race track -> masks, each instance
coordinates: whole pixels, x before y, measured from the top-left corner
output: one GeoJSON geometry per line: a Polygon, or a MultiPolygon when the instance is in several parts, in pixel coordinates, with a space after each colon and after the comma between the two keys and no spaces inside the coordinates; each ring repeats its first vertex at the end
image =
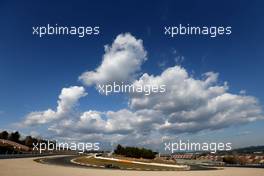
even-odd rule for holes
{"type": "Polygon", "coordinates": [[[107,176],[111,175],[116,176],[250,176],[264,176],[264,169],[250,168],[226,168],[223,170],[198,171],[136,171],[114,170],[100,169],[90,168],[86,168],[69,164],[67,158],[53,159],[54,163],[44,164],[34,161],[34,158],[22,158],[18,159],[8,159],[0,160],[0,176],[19,176],[23,175],[28,176],[51,176],[49,175],[59,176],[107,176]],[[56,160],[59,161],[57,164],[56,160]]]}

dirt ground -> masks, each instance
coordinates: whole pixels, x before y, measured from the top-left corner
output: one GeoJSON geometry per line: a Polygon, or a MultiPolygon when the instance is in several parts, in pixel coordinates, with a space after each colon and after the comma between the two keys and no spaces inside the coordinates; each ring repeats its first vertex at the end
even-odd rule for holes
{"type": "Polygon", "coordinates": [[[133,171],[111,170],[99,169],[87,168],[67,167],[55,165],[44,164],[35,162],[32,158],[24,158],[20,159],[4,159],[0,160],[0,176],[21,176],[21,174],[28,176],[52,176],[50,175],[59,176],[112,176],[110,175],[117,176],[176,176],[264,176],[264,169],[250,168],[225,168],[224,170],[202,171],[133,171]]]}

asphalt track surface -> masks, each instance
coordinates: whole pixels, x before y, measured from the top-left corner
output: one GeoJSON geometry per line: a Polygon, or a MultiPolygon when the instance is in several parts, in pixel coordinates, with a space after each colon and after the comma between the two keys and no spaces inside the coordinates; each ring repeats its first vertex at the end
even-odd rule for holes
{"type": "MultiPolygon", "coordinates": [[[[226,168],[223,170],[194,171],[137,171],[117,170],[90,168],[84,168],[80,166],[70,165],[66,165],[70,167],[65,167],[66,162],[68,164],[71,157],[61,157],[63,158],[49,160],[48,164],[42,164],[33,160],[37,158],[30,158],[8,159],[0,159],[0,176],[19,176],[23,175],[28,176],[264,176],[264,169],[254,168],[226,168]]],[[[44,162],[48,160],[41,158],[44,162]]],[[[51,156],[47,158],[52,158],[51,156]]]]}
{"type": "MultiPolygon", "coordinates": [[[[72,167],[90,168],[94,168],[92,167],[84,166],[72,163],[71,160],[79,156],[61,156],[59,157],[54,157],[44,158],[39,161],[40,162],[44,164],[61,165],[61,166],[72,167]]],[[[191,169],[192,171],[197,170],[216,170],[214,169],[202,167],[195,165],[191,165],[191,169]]]]}
{"type": "Polygon", "coordinates": [[[72,163],[71,160],[79,156],[74,155],[72,156],[66,156],[50,157],[38,159],[34,160],[37,162],[41,162],[39,163],[45,164],[58,165],[68,167],[76,167],[87,168],[87,166],[84,166],[72,163]]]}

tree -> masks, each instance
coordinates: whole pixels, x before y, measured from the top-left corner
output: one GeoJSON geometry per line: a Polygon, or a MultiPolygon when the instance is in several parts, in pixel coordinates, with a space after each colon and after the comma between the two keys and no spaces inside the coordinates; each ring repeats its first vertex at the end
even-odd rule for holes
{"type": "Polygon", "coordinates": [[[228,156],[223,158],[223,162],[227,163],[228,164],[237,164],[238,163],[235,157],[231,156],[228,156]]]}
{"type": "Polygon", "coordinates": [[[12,132],[9,137],[9,140],[16,142],[20,142],[19,139],[20,139],[20,135],[18,131],[14,132],[12,132]]]}
{"type": "Polygon", "coordinates": [[[124,147],[119,144],[114,152],[119,155],[123,155],[127,157],[139,158],[154,159],[156,154],[156,153],[151,150],[143,148],[131,147],[124,147]]]}
{"type": "Polygon", "coordinates": [[[124,149],[122,145],[118,144],[114,152],[115,154],[122,155],[124,154],[124,149]]]}
{"type": "Polygon", "coordinates": [[[29,147],[32,147],[33,145],[33,138],[30,136],[26,136],[25,141],[24,139],[24,144],[29,147]]]}
{"type": "Polygon", "coordinates": [[[6,131],[4,131],[0,133],[0,139],[8,139],[8,132],[6,131]]]}

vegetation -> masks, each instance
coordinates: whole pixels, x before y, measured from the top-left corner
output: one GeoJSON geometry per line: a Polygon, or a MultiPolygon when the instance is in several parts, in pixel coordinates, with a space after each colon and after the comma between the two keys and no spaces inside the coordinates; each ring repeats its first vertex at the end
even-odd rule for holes
{"type": "Polygon", "coordinates": [[[9,135],[7,131],[4,131],[0,133],[0,139],[4,139],[7,140],[8,139],[8,135],[9,135]]]}
{"type": "Polygon", "coordinates": [[[20,138],[20,134],[17,130],[16,132],[12,132],[8,137],[8,140],[13,141],[19,143],[23,142],[19,140],[20,138]]]}
{"type": "Polygon", "coordinates": [[[29,147],[33,147],[33,143],[36,143],[40,141],[44,141],[40,139],[39,139],[29,136],[27,136],[23,139],[21,139],[21,134],[17,131],[10,133],[10,135],[7,131],[4,131],[0,132],[0,139],[3,139],[12,141],[20,144],[25,145],[29,147]]]}
{"type": "Polygon", "coordinates": [[[263,154],[264,152],[264,146],[251,146],[247,147],[235,149],[228,151],[218,151],[217,154],[222,155],[236,155],[251,154],[259,154],[257,153],[263,154]]]}
{"type": "Polygon", "coordinates": [[[155,158],[156,152],[151,151],[153,150],[143,148],[131,147],[123,147],[122,145],[118,144],[114,152],[114,153],[118,155],[122,155],[128,157],[138,158],[153,159],[155,158]]]}
{"type": "Polygon", "coordinates": [[[236,149],[235,149],[232,151],[238,153],[243,154],[252,154],[257,152],[262,153],[264,153],[264,146],[249,146],[251,147],[247,147],[236,149]]]}
{"type": "MultiPolygon", "coordinates": [[[[45,143],[48,144],[48,141],[40,138],[36,138],[31,136],[27,136],[23,138],[21,138],[21,134],[17,131],[9,133],[7,131],[3,131],[1,132],[0,133],[0,139],[2,139],[12,141],[26,146],[32,148],[34,147],[33,144],[41,143],[45,143]]],[[[16,150],[11,146],[0,145],[0,154],[8,154],[21,153],[21,151],[16,150]]],[[[49,144],[55,143],[55,141],[49,141],[49,144]]]]}
{"type": "Polygon", "coordinates": [[[89,166],[98,167],[102,168],[101,167],[113,169],[118,169],[127,170],[125,169],[134,170],[143,170],[148,171],[153,170],[157,171],[157,170],[161,171],[162,170],[173,171],[180,170],[184,170],[186,169],[170,167],[166,166],[158,166],[150,165],[138,164],[126,162],[114,161],[106,160],[90,157],[91,158],[84,157],[80,157],[76,159],[75,160],[75,161],[81,163],[86,164],[89,166]]]}
{"type": "Polygon", "coordinates": [[[231,156],[227,156],[223,158],[223,162],[225,162],[227,164],[234,164],[245,165],[247,162],[245,158],[243,157],[231,156]]]}

